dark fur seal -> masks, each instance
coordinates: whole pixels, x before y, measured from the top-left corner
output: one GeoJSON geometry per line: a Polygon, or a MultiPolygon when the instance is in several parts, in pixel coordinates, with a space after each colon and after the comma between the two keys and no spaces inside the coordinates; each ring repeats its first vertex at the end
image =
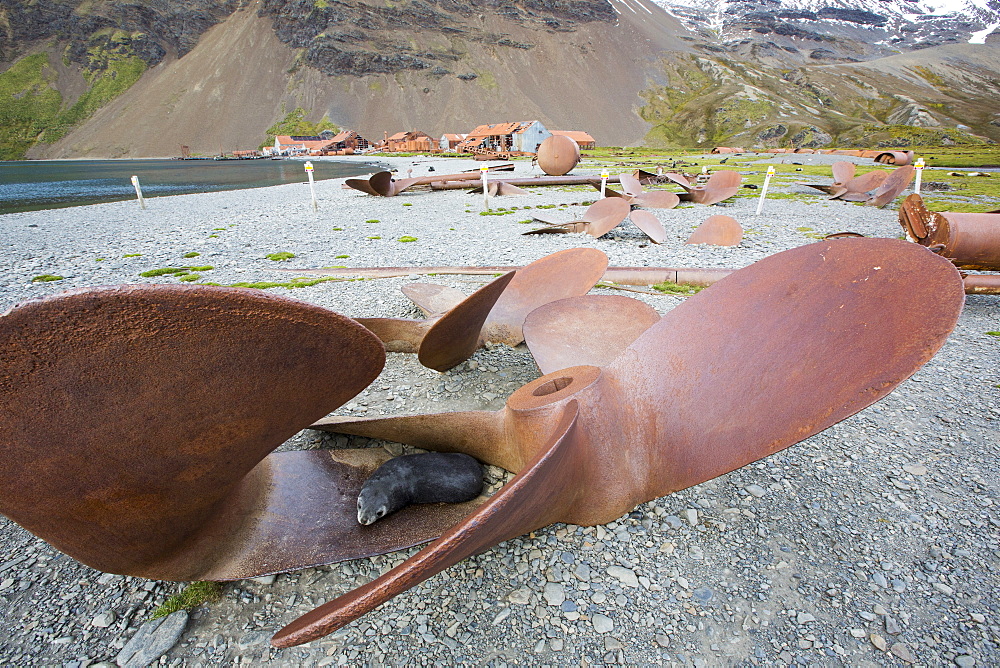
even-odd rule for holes
{"type": "Polygon", "coordinates": [[[480,494],[483,484],[483,470],[478,461],[471,456],[460,453],[426,453],[396,457],[389,460],[374,471],[364,484],[358,498],[358,522],[363,525],[368,525],[408,505],[439,502],[454,503],[469,501],[480,494]]]}

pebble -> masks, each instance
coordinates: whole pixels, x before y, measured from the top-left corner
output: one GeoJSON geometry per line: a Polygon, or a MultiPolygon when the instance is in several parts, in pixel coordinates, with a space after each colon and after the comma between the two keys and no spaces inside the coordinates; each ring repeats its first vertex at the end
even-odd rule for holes
{"type": "Polygon", "coordinates": [[[520,605],[526,605],[530,602],[531,594],[530,589],[522,588],[513,591],[508,596],[508,600],[512,603],[520,605]]]}
{"type": "Polygon", "coordinates": [[[891,653],[898,657],[900,659],[908,663],[915,663],[917,660],[907,645],[903,643],[894,643],[890,649],[891,653]]]}
{"type": "Polygon", "coordinates": [[[547,602],[551,606],[560,606],[566,599],[566,595],[564,586],[558,583],[548,582],[544,588],[543,595],[547,602]]]}
{"type": "Polygon", "coordinates": [[[685,509],[682,513],[686,521],[692,526],[696,526],[698,523],[698,511],[694,509],[685,509]]]}
{"type": "Polygon", "coordinates": [[[594,628],[598,633],[603,634],[610,633],[614,628],[614,623],[610,618],[602,614],[595,614],[592,619],[592,623],[594,628]]]}
{"type": "Polygon", "coordinates": [[[975,658],[969,655],[958,655],[954,660],[955,664],[961,668],[973,668],[977,663],[975,658]]]}
{"type": "Polygon", "coordinates": [[[181,610],[164,617],[149,621],[143,624],[129,640],[115,658],[116,663],[123,668],[142,668],[157,661],[160,657],[174,646],[180,638],[187,624],[189,615],[187,611],[181,610]]]}
{"type": "Polygon", "coordinates": [[[639,586],[639,581],[634,571],[620,566],[612,566],[607,569],[607,573],[620,581],[624,586],[635,588],[639,586]]]}
{"type": "Polygon", "coordinates": [[[872,644],[877,648],[882,651],[886,651],[888,647],[887,643],[883,637],[877,634],[872,633],[869,637],[872,644]]]}
{"type": "Polygon", "coordinates": [[[91,621],[91,625],[98,628],[109,628],[116,620],[116,616],[113,611],[106,611],[95,616],[91,621]]]}
{"type": "Polygon", "coordinates": [[[755,484],[751,484],[744,487],[745,491],[756,498],[760,498],[764,496],[766,492],[764,488],[759,485],[755,484]]]}

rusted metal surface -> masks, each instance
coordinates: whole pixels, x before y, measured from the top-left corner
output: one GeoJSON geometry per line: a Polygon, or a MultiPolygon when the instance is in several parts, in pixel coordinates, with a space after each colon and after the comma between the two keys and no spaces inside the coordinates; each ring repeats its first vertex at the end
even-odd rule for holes
{"type": "MultiPolygon", "coordinates": [[[[585,185],[597,183],[599,185],[600,179],[593,176],[581,175],[519,177],[509,177],[498,175],[491,178],[497,182],[501,182],[516,186],[533,187],[561,185],[585,185]]],[[[435,182],[430,185],[431,190],[448,190],[470,188],[472,184],[447,182],[435,182]]],[[[619,183],[619,177],[613,176],[606,181],[610,183],[619,183]]]]}
{"type": "Polygon", "coordinates": [[[366,585],[324,605],[282,629],[271,641],[280,648],[307,642],[331,632],[463,558],[520,533],[557,521],[588,526],[615,520],[641,503],[710,479],[777,452],[832,425],[880,399],[932,357],[955,325],[964,300],[961,278],[952,264],[913,244],[888,238],[813,243],[765,258],[676,306],[606,366],[576,366],[550,373],[515,391],[502,411],[360,420],[328,419],[315,426],[331,431],[397,440],[433,450],[465,451],[484,461],[518,472],[518,476],[469,518],[403,564],[366,585]]]}
{"type": "Polygon", "coordinates": [[[355,498],[366,475],[386,458],[379,450],[271,452],[299,430],[348,401],[377,377],[385,360],[380,341],[352,320],[315,306],[253,290],[188,286],[139,285],[79,290],[21,304],[0,318],[0,431],[4,465],[0,467],[0,512],[81,562],[102,571],[165,580],[237,579],[384,553],[430,540],[473,508],[413,512],[385,527],[359,527],[355,514],[355,498]]]}
{"type": "Polygon", "coordinates": [[[742,179],[741,175],[737,172],[729,170],[722,170],[713,173],[705,184],[698,186],[694,185],[683,176],[678,174],[665,174],[665,176],[684,188],[686,192],[678,197],[683,201],[693,201],[701,204],[710,205],[727,199],[737,193],[742,179]]]}
{"type": "MultiPolygon", "coordinates": [[[[355,319],[381,340],[389,352],[410,353],[415,351],[421,364],[438,371],[445,371],[469,358],[483,342],[481,335],[490,312],[495,306],[504,291],[513,280],[516,272],[512,271],[496,279],[469,296],[454,304],[445,312],[439,312],[424,320],[393,318],[361,318],[355,319]]],[[[454,293],[438,292],[449,296],[441,299],[453,300],[454,293]]]]}
{"type": "Polygon", "coordinates": [[[972,274],[962,276],[966,294],[996,295],[1000,295],[1000,275],[994,274],[972,274]]]}
{"type": "Polygon", "coordinates": [[[524,340],[522,329],[526,317],[533,310],[552,301],[586,294],[602,278],[609,260],[604,252],[591,248],[576,248],[559,251],[541,258],[519,270],[490,312],[483,327],[483,339],[495,343],[504,343],[513,347],[524,340]]]}
{"type": "Polygon", "coordinates": [[[605,234],[623,222],[630,212],[630,206],[627,201],[621,198],[608,197],[597,200],[594,204],[590,205],[578,219],[563,223],[557,222],[543,215],[535,214],[534,219],[546,224],[547,227],[526,232],[522,234],[571,233],[585,232],[596,238],[605,234]]]}
{"type": "Polygon", "coordinates": [[[974,270],[1000,270],[1000,213],[973,213],[933,212],[928,210],[919,194],[911,194],[904,201],[900,209],[899,220],[909,238],[946,258],[960,268],[974,270]]]}
{"type": "MultiPolygon", "coordinates": [[[[373,195],[388,197],[394,196],[414,186],[440,184],[458,184],[458,187],[469,187],[467,183],[481,180],[481,173],[477,170],[445,175],[432,175],[412,178],[396,179],[391,172],[385,171],[376,173],[367,179],[354,178],[345,180],[344,186],[373,195]]],[[[490,166],[489,171],[507,171],[514,168],[512,164],[490,166]]]]}
{"type": "Polygon", "coordinates": [[[537,163],[540,169],[545,173],[552,176],[559,176],[567,174],[579,163],[580,157],[579,145],[572,139],[566,136],[558,135],[553,135],[542,141],[537,150],[537,163]]]}
{"type": "Polygon", "coordinates": [[[910,165],[913,159],[914,151],[885,151],[877,154],[874,158],[876,162],[898,166],[903,166],[910,165]]]}
{"type": "Polygon", "coordinates": [[[629,213],[629,219],[652,241],[657,244],[663,243],[667,238],[667,234],[659,220],[652,212],[641,210],[635,210],[629,213]]]}
{"type": "Polygon", "coordinates": [[[708,244],[720,246],[734,246],[739,244],[743,237],[743,228],[734,218],[724,215],[713,215],[704,221],[692,234],[685,243],[690,244],[708,244]]]}
{"type": "Polygon", "coordinates": [[[843,231],[825,235],[823,239],[830,239],[853,238],[863,238],[867,236],[856,232],[848,231],[843,231]]]}
{"type": "Polygon", "coordinates": [[[715,147],[711,150],[711,154],[735,154],[744,153],[745,149],[741,147],[726,147],[718,146],[720,147],[715,147]]]}
{"type": "Polygon", "coordinates": [[[867,202],[867,204],[881,208],[892,202],[908,187],[914,176],[916,168],[912,165],[907,165],[893,170],[879,187],[875,191],[867,202]]]}
{"type": "Polygon", "coordinates": [[[582,365],[605,366],[615,359],[644,332],[660,320],[657,310],[639,300],[619,295],[586,295],[551,302],[532,311],[525,320],[524,329],[525,342],[543,375],[562,369],[582,365]]]}
{"type": "MultiPolygon", "coordinates": [[[[622,194],[610,189],[605,189],[606,194],[624,198],[630,205],[641,206],[649,208],[674,208],[680,201],[680,197],[675,193],[661,190],[645,191],[641,184],[640,171],[633,174],[622,174],[619,178],[624,190],[622,194]]],[[[599,188],[599,184],[592,184],[599,188]]]]}

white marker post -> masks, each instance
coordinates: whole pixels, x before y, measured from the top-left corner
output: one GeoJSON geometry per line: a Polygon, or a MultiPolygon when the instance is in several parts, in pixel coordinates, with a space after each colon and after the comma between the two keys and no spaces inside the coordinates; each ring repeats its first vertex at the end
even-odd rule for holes
{"type": "Polygon", "coordinates": [[[144,198],[142,193],[138,177],[135,175],[131,176],[131,181],[136,191],[137,197],[141,207],[144,211],[146,208],[144,198]]]}
{"type": "Polygon", "coordinates": [[[914,193],[920,195],[922,179],[922,172],[925,166],[925,162],[923,158],[919,158],[914,165],[915,169],[915,176],[914,193]]]}
{"type": "Polygon", "coordinates": [[[601,186],[600,191],[602,199],[606,197],[606,187],[607,181],[610,175],[608,170],[604,169],[601,173],[601,186]]]}
{"type": "Polygon", "coordinates": [[[484,201],[484,209],[489,211],[490,205],[489,201],[488,178],[489,167],[485,165],[480,167],[484,201]]]}
{"type": "Polygon", "coordinates": [[[761,194],[755,214],[759,216],[762,210],[771,177],[775,174],[775,170],[774,166],[769,166],[767,170],[761,194]]]}
{"type": "Polygon", "coordinates": [[[306,161],[305,166],[305,170],[307,174],[310,187],[312,204],[314,211],[318,211],[318,204],[314,187],[314,167],[311,161],[306,161]]]}
{"type": "Polygon", "coordinates": [[[708,167],[707,165],[702,167],[702,173],[703,175],[707,175],[708,173],[708,167]]]}

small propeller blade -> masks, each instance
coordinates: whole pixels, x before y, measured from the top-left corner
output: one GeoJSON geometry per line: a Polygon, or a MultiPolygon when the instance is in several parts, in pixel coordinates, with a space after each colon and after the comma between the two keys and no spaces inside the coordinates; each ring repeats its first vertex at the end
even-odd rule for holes
{"type": "Polygon", "coordinates": [[[835,184],[844,184],[848,181],[853,178],[856,172],[856,164],[850,161],[837,161],[832,166],[832,172],[835,184]]]}
{"type": "Polygon", "coordinates": [[[685,243],[690,244],[708,244],[720,246],[734,246],[739,244],[743,237],[743,229],[734,218],[724,215],[713,215],[708,218],[696,229],[685,243]]]}
{"type": "MultiPolygon", "coordinates": [[[[667,238],[666,232],[657,217],[650,211],[636,210],[629,214],[630,220],[656,244],[663,243],[667,238]]],[[[675,200],[677,195],[674,195],[675,200]]]]}

